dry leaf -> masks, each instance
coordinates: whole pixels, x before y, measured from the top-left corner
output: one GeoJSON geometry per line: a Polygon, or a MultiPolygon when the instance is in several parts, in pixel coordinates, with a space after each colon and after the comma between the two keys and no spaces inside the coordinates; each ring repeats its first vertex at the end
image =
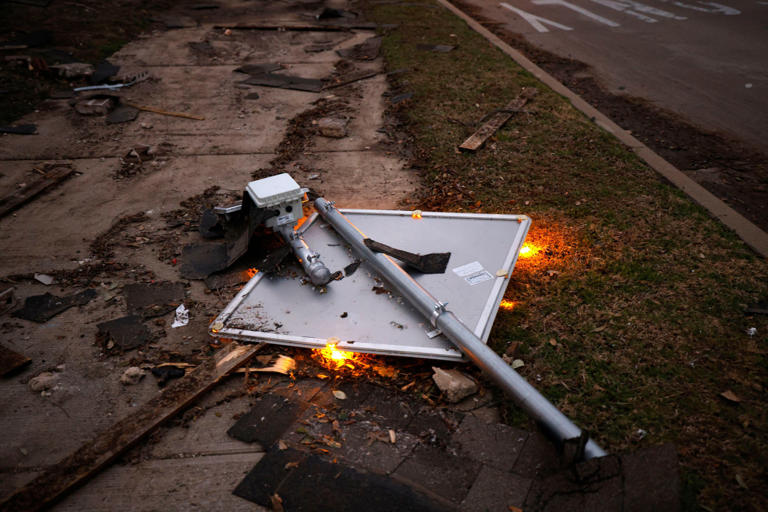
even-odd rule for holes
{"type": "Polygon", "coordinates": [[[395,444],[396,442],[396,434],[394,430],[390,429],[389,430],[389,439],[392,444],[395,444]]]}
{"type": "Polygon", "coordinates": [[[278,443],[278,448],[281,450],[286,450],[288,447],[284,441],[283,440],[279,440],[278,443]]]}
{"type": "Polygon", "coordinates": [[[548,341],[551,346],[556,347],[558,344],[555,338],[550,338],[548,341]]]}
{"type": "Polygon", "coordinates": [[[295,468],[299,466],[299,462],[288,462],[284,467],[284,469],[288,470],[289,469],[295,468]]]}
{"type": "Polygon", "coordinates": [[[342,400],[347,399],[347,396],[343,391],[339,390],[333,390],[333,394],[337,399],[342,400]]]}
{"type": "Polygon", "coordinates": [[[727,400],[736,403],[740,403],[742,400],[730,390],[728,390],[724,392],[719,395],[721,396],[727,400]]]}
{"type": "Polygon", "coordinates": [[[595,333],[596,333],[604,331],[607,328],[607,324],[596,328],[591,331],[595,333]]]}
{"type": "Polygon", "coordinates": [[[509,505],[508,508],[510,512],[523,512],[523,510],[515,506],[509,505]]]}
{"type": "Polygon", "coordinates": [[[736,473],[735,478],[739,486],[746,490],[748,490],[749,489],[745,482],[740,474],[737,474],[736,473]]]}
{"type": "Polygon", "coordinates": [[[272,508],[273,510],[277,512],[284,512],[284,508],[282,504],[282,498],[277,494],[275,494],[271,496],[270,497],[272,508]]]}
{"type": "Polygon", "coordinates": [[[401,391],[405,391],[409,389],[411,387],[415,385],[416,381],[415,380],[401,387],[401,391]]]}
{"type": "Polygon", "coordinates": [[[511,367],[514,369],[516,369],[524,366],[526,364],[520,359],[514,359],[512,362],[511,367]]]}

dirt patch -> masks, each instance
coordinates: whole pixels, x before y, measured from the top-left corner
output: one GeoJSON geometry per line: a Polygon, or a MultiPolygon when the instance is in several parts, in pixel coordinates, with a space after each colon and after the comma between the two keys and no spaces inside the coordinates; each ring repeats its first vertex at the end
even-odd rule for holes
{"type": "Polygon", "coordinates": [[[451,0],[454,4],[534,62],[615,122],[722,200],[763,229],[768,231],[768,156],[746,144],[721,134],[700,129],[673,112],[656,107],[641,98],[612,94],[596,80],[590,67],[582,62],[561,57],[536,47],[519,34],[511,32],[498,23],[482,16],[478,9],[460,0],[451,0]]]}

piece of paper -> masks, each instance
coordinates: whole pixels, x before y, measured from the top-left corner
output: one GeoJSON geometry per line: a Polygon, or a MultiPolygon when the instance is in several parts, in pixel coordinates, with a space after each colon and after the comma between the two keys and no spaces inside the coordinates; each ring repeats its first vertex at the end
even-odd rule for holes
{"type": "Polygon", "coordinates": [[[477,261],[475,261],[468,264],[452,269],[452,271],[461,277],[465,277],[476,273],[484,270],[483,266],[477,261]]]}

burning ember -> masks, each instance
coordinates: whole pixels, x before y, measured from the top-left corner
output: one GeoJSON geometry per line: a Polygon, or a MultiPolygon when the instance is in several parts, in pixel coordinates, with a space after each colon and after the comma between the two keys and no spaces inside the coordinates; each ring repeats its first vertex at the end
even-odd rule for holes
{"type": "Polygon", "coordinates": [[[512,300],[503,299],[500,304],[500,308],[508,311],[513,309],[515,305],[515,302],[511,301],[512,300]]]}
{"type": "Polygon", "coordinates": [[[254,268],[248,268],[246,272],[248,276],[248,278],[252,278],[259,272],[258,269],[254,268]]]}
{"type": "Polygon", "coordinates": [[[394,379],[398,377],[399,371],[396,367],[385,364],[372,355],[341,350],[337,348],[339,340],[335,338],[331,338],[323,349],[318,349],[312,350],[312,358],[322,366],[337,373],[337,376],[342,375],[354,377],[361,377],[372,374],[387,379],[394,379]]]}
{"type": "Polygon", "coordinates": [[[414,210],[412,213],[412,218],[415,219],[421,219],[422,217],[422,211],[420,210],[414,210]]]}
{"type": "Polygon", "coordinates": [[[543,250],[543,247],[529,243],[524,244],[519,253],[519,258],[530,258],[536,255],[543,250]]]}
{"type": "Polygon", "coordinates": [[[328,342],[324,348],[312,351],[317,354],[325,366],[331,368],[340,368],[346,366],[352,369],[356,368],[350,363],[356,361],[356,355],[352,352],[340,350],[336,348],[337,344],[333,342],[328,342]]]}

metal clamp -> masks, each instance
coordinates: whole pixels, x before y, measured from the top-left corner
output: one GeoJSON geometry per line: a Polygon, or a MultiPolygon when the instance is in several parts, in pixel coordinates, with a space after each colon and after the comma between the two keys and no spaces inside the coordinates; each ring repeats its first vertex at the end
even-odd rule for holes
{"type": "Polygon", "coordinates": [[[436,322],[440,315],[446,312],[446,308],[448,303],[438,302],[434,307],[430,320],[433,327],[437,327],[436,322]]]}

